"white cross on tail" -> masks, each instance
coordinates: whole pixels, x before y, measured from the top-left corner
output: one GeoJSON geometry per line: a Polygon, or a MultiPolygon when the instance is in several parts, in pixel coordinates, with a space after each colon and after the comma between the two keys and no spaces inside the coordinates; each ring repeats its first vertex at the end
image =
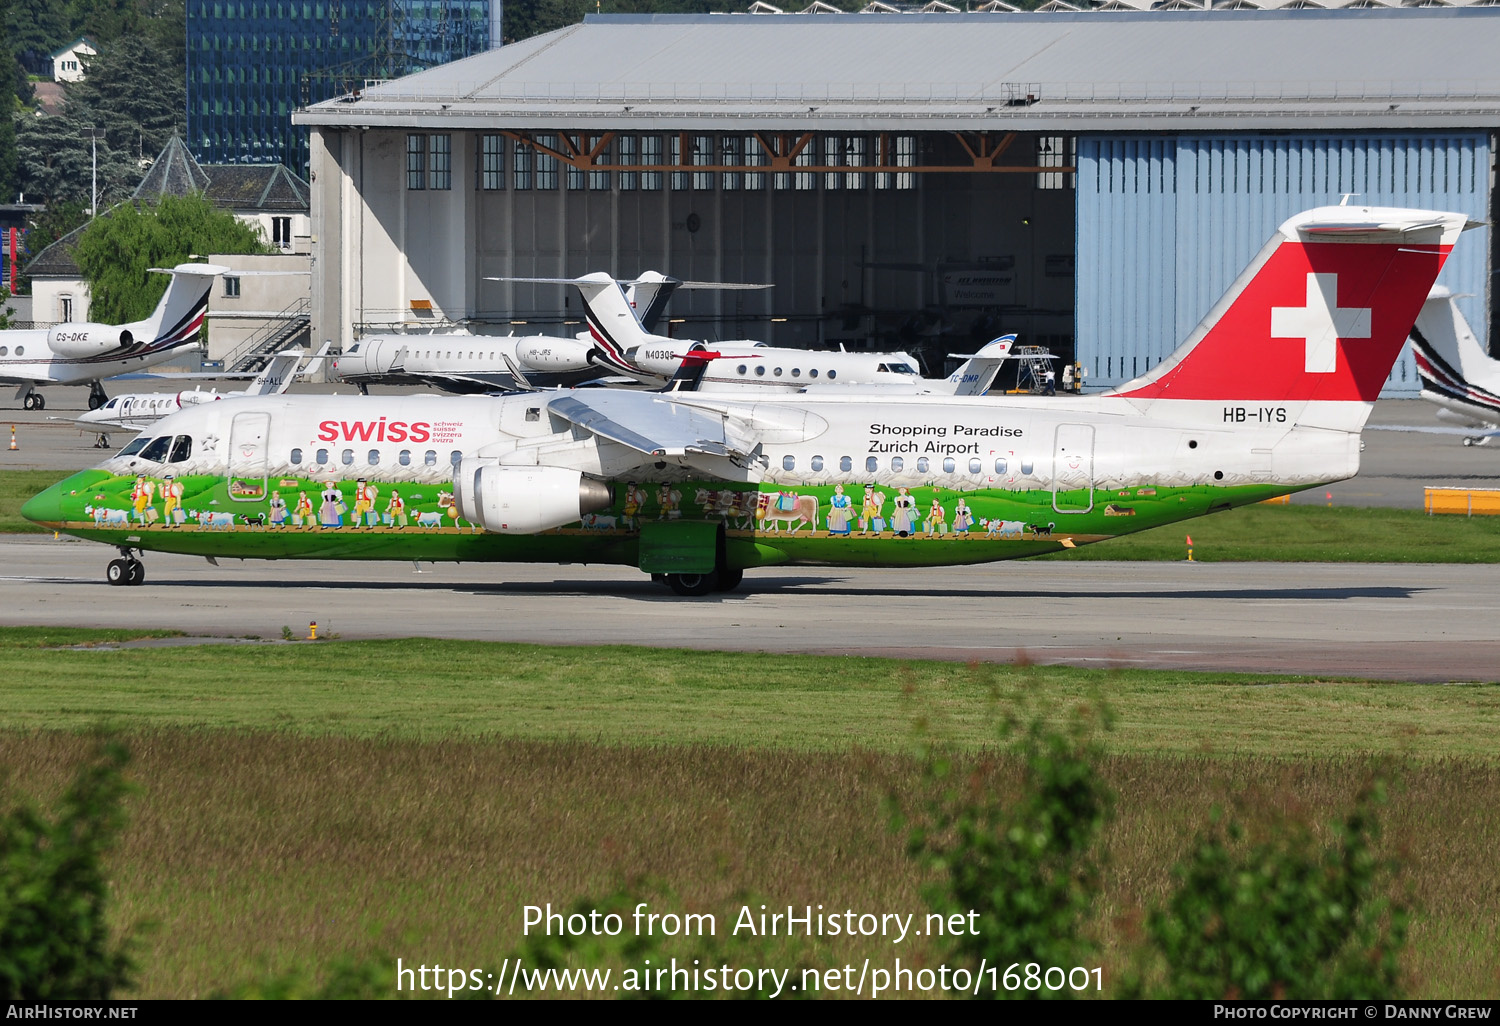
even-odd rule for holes
{"type": "Polygon", "coordinates": [[[1302,338],[1305,342],[1305,373],[1332,373],[1336,370],[1337,342],[1338,338],[1371,338],[1371,308],[1341,308],[1337,306],[1337,274],[1308,273],[1306,277],[1306,307],[1273,307],[1271,313],[1271,336],[1275,338],[1302,338]]]}

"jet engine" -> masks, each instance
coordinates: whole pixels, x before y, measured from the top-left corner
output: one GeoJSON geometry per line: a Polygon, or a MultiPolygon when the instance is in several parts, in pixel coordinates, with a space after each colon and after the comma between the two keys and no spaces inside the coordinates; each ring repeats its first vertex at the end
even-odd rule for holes
{"type": "Polygon", "coordinates": [[[85,358],[100,355],[131,346],[136,339],[129,329],[95,323],[73,323],[56,325],[48,331],[48,344],[57,356],[69,359],[85,358]]]}
{"type": "Polygon", "coordinates": [[[592,344],[573,339],[538,337],[519,339],[516,346],[516,356],[523,369],[540,372],[561,373],[589,370],[592,365],[588,359],[592,344]]]}
{"type": "Polygon", "coordinates": [[[634,365],[650,373],[669,377],[675,374],[681,366],[685,354],[690,352],[707,351],[707,346],[701,342],[686,343],[663,338],[654,338],[649,342],[640,344],[629,349],[626,355],[634,365]]]}
{"type": "Polygon", "coordinates": [[[454,477],[454,496],[461,516],[491,532],[526,535],[539,533],[579,521],[583,515],[610,507],[614,493],[606,484],[583,476],[580,471],[554,467],[504,467],[489,463],[476,466],[474,461],[464,459],[456,469],[454,477]]]}

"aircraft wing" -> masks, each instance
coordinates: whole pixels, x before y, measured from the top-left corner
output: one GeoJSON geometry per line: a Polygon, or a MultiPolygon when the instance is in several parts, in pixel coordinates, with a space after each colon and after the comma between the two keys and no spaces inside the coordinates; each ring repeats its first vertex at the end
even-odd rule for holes
{"type": "Polygon", "coordinates": [[[734,476],[742,479],[765,464],[754,423],[739,423],[740,417],[677,402],[654,393],[596,390],[584,396],[573,394],[551,400],[548,405],[549,412],[600,438],[632,449],[651,459],[672,461],[724,477],[729,465],[740,470],[734,476]]]}

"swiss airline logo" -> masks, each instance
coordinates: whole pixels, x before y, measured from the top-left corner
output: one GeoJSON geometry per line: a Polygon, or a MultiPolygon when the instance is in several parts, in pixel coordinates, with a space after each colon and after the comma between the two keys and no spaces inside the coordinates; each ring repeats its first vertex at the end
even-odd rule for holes
{"type": "Polygon", "coordinates": [[[363,420],[345,421],[325,420],[319,424],[318,440],[327,442],[342,441],[414,442],[426,442],[432,438],[431,424],[427,422],[409,422],[382,418],[375,420],[363,420]]]}
{"type": "Polygon", "coordinates": [[[1124,394],[1149,398],[1286,401],[1320,400],[1375,401],[1445,260],[1450,247],[1417,244],[1283,241],[1188,354],[1155,380],[1124,394]]]}

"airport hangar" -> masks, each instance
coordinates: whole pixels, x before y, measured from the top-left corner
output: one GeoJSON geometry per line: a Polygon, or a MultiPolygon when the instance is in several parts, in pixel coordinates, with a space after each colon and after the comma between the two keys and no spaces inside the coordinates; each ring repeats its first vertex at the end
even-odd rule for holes
{"type": "MultiPolygon", "coordinates": [[[[1009,331],[1078,358],[1092,386],[1120,383],[1154,365],[1184,339],[1286,215],[1355,194],[1355,202],[1457,210],[1491,221],[1500,80],[1494,62],[1500,6],[1304,9],[1129,10],[1107,11],[782,14],[760,2],[746,15],[591,15],[580,24],[312,106],[293,116],[312,130],[313,336],[348,344],[365,333],[463,323],[480,333],[580,331],[578,298],[567,287],[493,282],[492,277],[569,277],[600,269],[626,276],[654,268],[684,279],[773,283],[771,290],[679,293],[668,309],[679,337],[915,349],[930,363],[1009,331]]],[[[1440,279],[1457,293],[1483,344],[1494,309],[1495,232],[1466,232],[1440,279]]],[[[1418,380],[1408,353],[1394,369],[1385,394],[1415,394],[1418,380]]]]}

